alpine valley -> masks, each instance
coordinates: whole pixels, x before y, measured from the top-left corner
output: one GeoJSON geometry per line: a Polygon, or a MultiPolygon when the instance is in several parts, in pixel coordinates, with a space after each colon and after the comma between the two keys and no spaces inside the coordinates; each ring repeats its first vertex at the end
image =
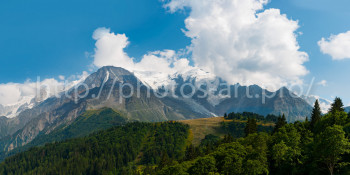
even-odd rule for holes
{"type": "Polygon", "coordinates": [[[53,1],[47,0],[24,1],[7,0],[0,3],[0,175],[320,175],[350,175],[350,83],[346,77],[350,72],[350,15],[349,10],[350,0],[327,1],[297,0],[148,0],[53,1]]]}

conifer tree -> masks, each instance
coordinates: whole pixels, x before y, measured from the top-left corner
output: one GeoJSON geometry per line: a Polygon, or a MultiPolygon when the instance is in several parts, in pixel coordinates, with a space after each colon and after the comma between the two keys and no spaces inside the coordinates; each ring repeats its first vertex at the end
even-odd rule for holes
{"type": "Polygon", "coordinates": [[[167,153],[168,152],[163,151],[165,152],[162,152],[161,162],[160,160],[158,167],[160,169],[161,169],[165,167],[170,164],[171,164],[171,161],[167,153]]]}
{"type": "Polygon", "coordinates": [[[281,128],[285,126],[287,123],[285,115],[283,113],[282,118],[280,115],[278,118],[273,132],[275,133],[276,132],[281,128]]]}
{"type": "Polygon", "coordinates": [[[287,122],[285,114],[283,114],[282,117],[282,122],[284,123],[283,127],[286,123],[287,125],[287,122]]]}
{"type": "Polygon", "coordinates": [[[221,141],[224,143],[230,143],[234,141],[234,137],[232,135],[228,134],[229,135],[225,135],[223,140],[221,141]]]}
{"type": "Polygon", "coordinates": [[[245,129],[245,135],[248,136],[250,134],[256,133],[257,131],[257,124],[256,119],[252,119],[248,117],[248,119],[245,129]]]}
{"type": "Polygon", "coordinates": [[[186,149],[185,156],[184,160],[186,161],[195,159],[197,157],[196,153],[197,155],[196,151],[195,146],[191,144],[192,145],[189,145],[186,149]]]}
{"type": "Polygon", "coordinates": [[[310,126],[312,131],[314,129],[315,125],[320,119],[322,114],[321,111],[319,104],[319,102],[317,99],[314,105],[314,106],[312,113],[310,126]]]}
{"type": "Polygon", "coordinates": [[[307,116],[305,119],[305,123],[308,124],[309,122],[309,120],[307,116]]]}
{"type": "Polygon", "coordinates": [[[329,112],[332,113],[334,113],[338,111],[339,112],[344,112],[345,110],[344,111],[344,106],[342,100],[338,97],[336,97],[334,101],[331,105],[331,108],[329,112]]]}

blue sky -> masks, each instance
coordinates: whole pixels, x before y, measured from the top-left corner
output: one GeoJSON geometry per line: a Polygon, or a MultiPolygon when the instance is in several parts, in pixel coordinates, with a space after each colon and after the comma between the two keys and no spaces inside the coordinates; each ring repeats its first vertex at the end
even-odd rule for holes
{"type": "Polygon", "coordinates": [[[68,76],[86,70],[93,60],[85,57],[85,52],[93,52],[95,42],[92,38],[92,33],[99,27],[110,27],[114,32],[127,34],[132,44],[126,50],[130,56],[138,58],[149,51],[156,50],[160,50],[166,48],[179,49],[189,44],[189,39],[185,37],[180,29],[184,27],[185,14],[178,13],[174,14],[167,13],[158,0],[151,0],[147,1],[137,0],[130,0],[126,1],[116,0],[86,1],[60,1],[56,0],[52,1],[38,0],[30,1],[0,1],[0,49],[1,53],[0,78],[0,83],[15,82],[24,82],[27,78],[36,79],[36,76],[51,77],[62,75],[68,76]]]}
{"type": "MultiPolygon", "coordinates": [[[[129,0],[125,1],[117,0],[84,1],[80,0],[69,1],[61,0],[38,0],[28,1],[14,0],[10,1],[0,1],[0,83],[7,83],[12,82],[21,83],[29,78],[35,80],[38,75],[44,78],[56,77],[60,75],[69,76],[89,69],[94,58],[87,57],[85,53],[94,53],[95,42],[92,38],[92,34],[98,27],[107,27],[116,33],[125,33],[131,44],[125,50],[129,56],[139,59],[149,51],[168,49],[177,50],[182,49],[191,44],[191,39],[180,30],[185,28],[184,21],[190,12],[182,12],[170,13],[159,0],[129,0]]],[[[304,64],[310,73],[302,78],[307,85],[314,76],[316,83],[322,80],[327,80],[326,86],[314,86],[312,93],[330,99],[335,96],[339,96],[343,98],[346,104],[350,104],[350,95],[349,91],[350,83],[348,76],[350,75],[350,59],[338,60],[332,60],[331,56],[322,54],[317,43],[322,37],[328,38],[332,34],[342,33],[350,30],[350,13],[346,7],[350,7],[350,2],[345,0],[273,0],[265,8],[277,8],[290,19],[298,20],[300,27],[297,32],[303,32],[298,38],[300,49],[309,54],[309,61],[304,64]]]]}

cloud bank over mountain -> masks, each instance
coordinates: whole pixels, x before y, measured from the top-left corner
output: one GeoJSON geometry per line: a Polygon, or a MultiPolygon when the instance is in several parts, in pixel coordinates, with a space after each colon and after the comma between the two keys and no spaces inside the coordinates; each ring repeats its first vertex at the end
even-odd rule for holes
{"type": "Polygon", "coordinates": [[[165,5],[172,13],[183,9],[187,7],[191,9],[190,15],[185,21],[186,27],[185,34],[192,39],[192,43],[190,47],[192,54],[192,59],[197,66],[214,73],[232,83],[238,82],[245,85],[256,84],[263,86],[269,85],[280,86],[292,83],[302,83],[301,77],[307,74],[308,71],[303,64],[308,60],[308,54],[299,50],[300,49],[297,38],[298,21],[291,20],[285,15],[280,13],[280,9],[263,9],[268,2],[267,0],[222,0],[218,1],[214,0],[203,1],[199,0],[190,0],[186,1],[178,0],[172,0],[165,5]]]}
{"type": "Polygon", "coordinates": [[[176,73],[184,73],[195,69],[199,69],[198,67],[194,67],[189,65],[189,60],[185,58],[181,58],[181,55],[176,52],[177,51],[171,50],[155,51],[145,54],[139,62],[135,62],[133,58],[129,57],[127,53],[123,50],[128,46],[129,42],[127,37],[123,34],[116,34],[112,32],[108,29],[103,27],[95,30],[92,38],[96,40],[95,49],[94,60],[93,65],[99,68],[105,66],[112,66],[121,67],[135,73],[135,75],[139,78],[144,81],[153,88],[164,85],[169,85],[169,76],[170,76],[176,73]]]}
{"type": "Polygon", "coordinates": [[[80,75],[74,75],[66,79],[62,76],[59,76],[58,80],[53,78],[49,78],[41,80],[39,77],[36,81],[28,80],[23,83],[12,83],[0,84],[0,105],[5,106],[19,106],[27,103],[29,104],[33,98],[37,97],[41,100],[45,100],[47,98],[52,96],[57,95],[63,91],[69,89],[83,80],[89,75],[87,72],[84,72],[80,75]],[[41,90],[45,90],[45,94],[39,94],[43,91],[41,90]],[[38,96],[41,95],[41,97],[38,96]]]}

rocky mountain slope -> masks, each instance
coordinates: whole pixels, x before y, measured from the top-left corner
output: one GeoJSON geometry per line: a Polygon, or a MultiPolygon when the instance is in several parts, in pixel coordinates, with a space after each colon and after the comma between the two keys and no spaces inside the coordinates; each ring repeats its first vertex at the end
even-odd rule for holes
{"type": "Polygon", "coordinates": [[[233,85],[229,85],[220,78],[200,79],[196,77],[187,76],[185,78],[180,75],[173,79],[177,84],[173,90],[175,95],[178,96],[177,100],[183,100],[182,104],[186,104],[197,107],[199,111],[208,111],[215,115],[220,116],[225,113],[234,112],[252,112],[264,115],[272,114],[277,115],[285,114],[289,122],[293,122],[299,120],[303,120],[310,115],[312,108],[305,100],[297,96],[286,88],[282,88],[275,92],[271,92],[256,85],[248,86],[240,86],[239,84],[233,85]],[[185,85],[193,85],[194,90],[185,85]],[[192,94],[191,98],[186,98],[186,96],[192,94]],[[183,87],[183,94],[181,94],[181,87],[183,87]],[[207,93],[206,97],[203,91],[207,93]]]}
{"type": "Polygon", "coordinates": [[[96,72],[90,75],[84,82],[86,86],[81,86],[76,89],[72,89],[68,92],[63,94],[60,98],[53,97],[48,99],[31,109],[26,110],[19,114],[16,118],[8,119],[3,118],[1,121],[2,129],[4,130],[0,142],[0,148],[4,151],[9,151],[15,148],[26,144],[33,140],[36,136],[42,132],[49,133],[62,124],[70,124],[81,114],[87,110],[92,110],[107,107],[121,111],[129,120],[144,121],[149,121],[153,122],[160,121],[189,119],[199,117],[206,117],[212,114],[193,111],[189,106],[183,105],[176,105],[177,101],[173,101],[165,103],[143,84],[131,73],[125,69],[113,67],[103,67],[96,72]],[[122,98],[119,94],[130,94],[131,90],[133,94],[127,98],[122,98]],[[130,85],[134,87],[141,86],[138,92],[136,88],[132,89],[125,85],[130,85]],[[173,107],[168,105],[173,103],[173,107]]]}
{"type": "Polygon", "coordinates": [[[222,115],[227,112],[252,112],[264,115],[271,114],[279,115],[284,113],[290,123],[296,120],[302,120],[311,113],[311,107],[305,100],[294,96],[287,88],[282,88],[276,92],[270,92],[263,89],[258,86],[250,86],[228,85],[222,80],[203,71],[190,71],[184,74],[177,74],[168,77],[165,83],[149,86],[151,80],[155,82],[155,79],[141,80],[137,74],[132,73],[122,68],[107,66],[90,75],[78,88],[72,89],[62,94],[60,98],[54,97],[48,99],[38,104],[31,109],[27,109],[20,113],[17,117],[9,119],[2,117],[0,120],[0,149],[4,151],[9,151],[13,149],[24,145],[30,142],[40,134],[49,134],[58,127],[64,125],[69,125],[75,121],[81,114],[88,110],[96,110],[107,107],[119,111],[125,116],[127,121],[147,121],[154,122],[172,120],[180,120],[198,118],[202,118],[222,115]],[[267,94],[270,98],[263,98],[267,94]],[[165,91],[169,94],[164,95],[165,91]]]}

